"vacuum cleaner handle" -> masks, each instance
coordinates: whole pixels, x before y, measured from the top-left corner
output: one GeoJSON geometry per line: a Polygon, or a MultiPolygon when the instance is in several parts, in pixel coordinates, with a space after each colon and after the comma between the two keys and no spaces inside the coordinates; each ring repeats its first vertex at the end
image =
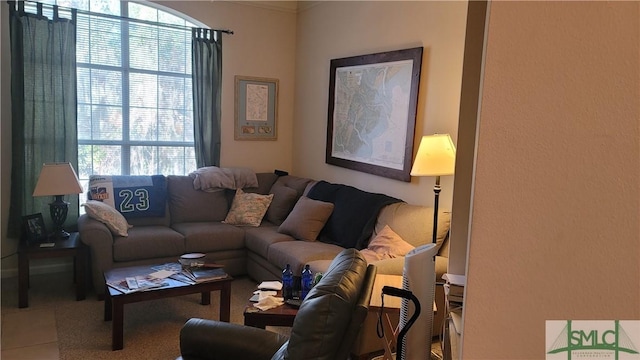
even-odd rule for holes
{"type": "Polygon", "coordinates": [[[389,295],[406,299],[411,299],[412,293],[411,291],[406,290],[393,287],[389,286],[384,286],[382,289],[382,293],[386,295],[389,295]]]}
{"type": "Polygon", "coordinates": [[[404,326],[400,331],[398,335],[397,341],[398,347],[396,354],[396,359],[401,360],[402,358],[403,341],[406,334],[411,327],[419,316],[421,311],[420,303],[416,296],[410,291],[393,287],[388,286],[384,286],[381,293],[385,294],[406,299],[410,299],[414,303],[415,309],[414,313],[404,326]]]}

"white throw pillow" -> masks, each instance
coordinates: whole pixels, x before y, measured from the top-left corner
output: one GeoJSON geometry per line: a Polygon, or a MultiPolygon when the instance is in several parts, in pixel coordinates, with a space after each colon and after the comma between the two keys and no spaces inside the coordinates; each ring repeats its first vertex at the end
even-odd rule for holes
{"type": "Polygon", "coordinates": [[[264,195],[253,193],[244,193],[241,189],[237,189],[230,209],[223,223],[231,224],[234,225],[259,226],[273,198],[274,194],[264,195]]]}
{"type": "Polygon", "coordinates": [[[128,236],[128,229],[131,227],[126,220],[123,215],[114,208],[100,201],[90,200],[81,205],[85,207],[85,210],[88,216],[105,224],[113,234],[125,237],[128,236]]]}

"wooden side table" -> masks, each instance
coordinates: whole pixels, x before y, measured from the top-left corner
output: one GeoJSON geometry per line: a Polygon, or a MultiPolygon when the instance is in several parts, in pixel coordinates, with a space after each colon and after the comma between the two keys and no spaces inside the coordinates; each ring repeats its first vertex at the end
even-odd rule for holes
{"type": "MultiPolygon", "coordinates": [[[[278,326],[289,327],[293,326],[294,320],[299,308],[287,304],[263,311],[262,311],[252,305],[254,304],[250,302],[245,308],[243,313],[244,319],[244,325],[265,329],[268,326],[278,326]]],[[[281,296],[280,292],[277,296],[281,296]]]]}
{"type": "Polygon", "coordinates": [[[353,350],[357,353],[358,359],[368,359],[380,350],[384,351],[382,358],[386,360],[394,358],[393,353],[397,347],[396,340],[396,336],[398,332],[398,325],[402,299],[397,297],[389,296],[385,296],[384,301],[384,308],[382,301],[382,288],[385,286],[390,286],[398,288],[402,288],[402,283],[403,277],[400,275],[395,275],[377,274],[375,280],[369,307],[369,311],[368,318],[372,317],[376,323],[382,309],[382,326],[384,329],[384,338],[379,339],[376,332],[377,328],[374,326],[362,328],[353,350]],[[375,338],[377,341],[370,341],[375,338]]]}
{"type": "Polygon", "coordinates": [[[76,301],[85,300],[85,280],[87,256],[87,250],[85,245],[80,241],[80,237],[77,232],[73,232],[67,239],[59,239],[55,241],[55,246],[51,247],[40,247],[40,244],[28,244],[24,241],[20,242],[18,249],[19,264],[18,268],[19,276],[19,308],[23,308],[28,307],[29,269],[29,261],[33,259],[43,259],[63,257],[74,257],[74,278],[76,286],[76,301]]]}

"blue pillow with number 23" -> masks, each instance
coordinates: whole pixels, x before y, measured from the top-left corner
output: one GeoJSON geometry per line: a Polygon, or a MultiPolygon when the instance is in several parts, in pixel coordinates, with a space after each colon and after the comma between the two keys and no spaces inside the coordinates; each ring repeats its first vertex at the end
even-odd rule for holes
{"type": "Polygon", "coordinates": [[[91,175],[89,182],[89,199],[101,201],[113,207],[121,213],[125,218],[148,217],[162,217],[165,215],[166,193],[166,179],[163,175],[143,176],[111,176],[91,175]]]}

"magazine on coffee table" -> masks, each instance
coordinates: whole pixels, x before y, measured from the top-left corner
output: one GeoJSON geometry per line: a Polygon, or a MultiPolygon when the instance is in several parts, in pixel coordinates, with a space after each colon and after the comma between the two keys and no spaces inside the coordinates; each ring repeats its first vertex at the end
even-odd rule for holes
{"type": "Polygon", "coordinates": [[[227,278],[229,275],[224,272],[223,265],[212,264],[201,266],[183,268],[182,264],[176,263],[167,263],[160,265],[154,266],[150,269],[157,271],[170,271],[174,273],[168,277],[170,278],[188,284],[193,284],[227,278]]]}
{"type": "Polygon", "coordinates": [[[138,276],[121,279],[113,281],[107,281],[106,284],[111,287],[125,294],[157,288],[169,285],[164,279],[158,278],[153,277],[149,275],[144,275],[142,276],[138,276]]]}
{"type": "Polygon", "coordinates": [[[191,279],[197,283],[216,280],[221,279],[228,277],[223,268],[211,268],[197,267],[193,267],[183,271],[183,274],[191,279]]]}

